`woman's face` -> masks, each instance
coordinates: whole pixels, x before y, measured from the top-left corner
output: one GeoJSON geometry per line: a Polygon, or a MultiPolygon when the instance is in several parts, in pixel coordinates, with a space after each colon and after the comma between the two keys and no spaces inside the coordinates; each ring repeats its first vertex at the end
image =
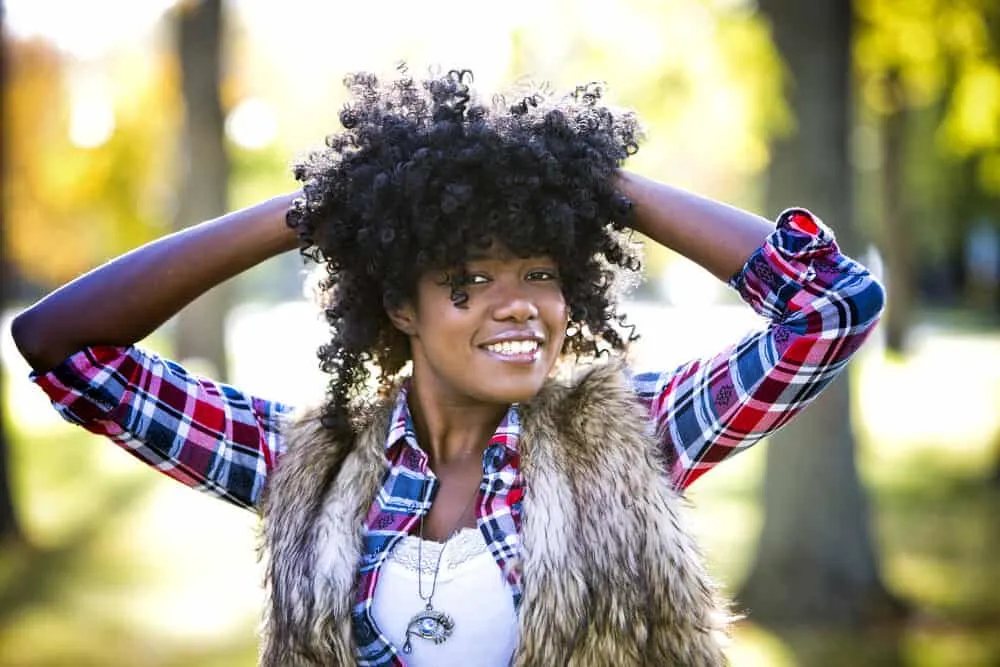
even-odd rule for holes
{"type": "Polygon", "coordinates": [[[469,298],[459,306],[454,302],[447,272],[430,272],[421,277],[417,286],[415,302],[392,313],[393,322],[410,337],[413,360],[413,377],[421,392],[443,401],[506,404],[528,400],[538,392],[558,358],[565,338],[568,314],[555,261],[545,256],[519,258],[503,248],[494,246],[465,266],[468,282],[461,289],[469,298]]]}

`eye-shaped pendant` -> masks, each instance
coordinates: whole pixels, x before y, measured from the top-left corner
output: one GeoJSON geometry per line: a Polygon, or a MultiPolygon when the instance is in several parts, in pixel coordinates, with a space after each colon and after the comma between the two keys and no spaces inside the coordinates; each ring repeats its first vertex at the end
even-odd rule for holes
{"type": "Polygon", "coordinates": [[[408,654],[412,653],[411,636],[416,636],[422,639],[431,641],[435,644],[443,643],[452,633],[454,626],[454,621],[448,614],[434,610],[429,603],[426,608],[412,617],[407,627],[406,638],[403,648],[403,653],[408,654]]]}

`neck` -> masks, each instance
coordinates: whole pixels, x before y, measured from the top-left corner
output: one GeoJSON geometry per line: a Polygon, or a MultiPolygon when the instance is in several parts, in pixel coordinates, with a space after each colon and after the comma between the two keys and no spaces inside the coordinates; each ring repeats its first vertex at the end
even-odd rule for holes
{"type": "Polygon", "coordinates": [[[471,459],[479,463],[485,450],[499,423],[509,409],[509,405],[477,402],[467,398],[459,399],[443,397],[425,384],[415,375],[408,393],[408,403],[419,443],[428,454],[431,464],[440,467],[463,463],[471,459]]]}

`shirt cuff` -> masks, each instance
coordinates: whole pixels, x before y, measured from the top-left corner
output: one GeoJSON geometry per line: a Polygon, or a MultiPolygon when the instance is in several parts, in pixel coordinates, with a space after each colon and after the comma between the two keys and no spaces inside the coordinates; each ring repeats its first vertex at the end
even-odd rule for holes
{"type": "Polygon", "coordinates": [[[55,408],[63,418],[72,423],[86,426],[107,420],[111,412],[121,404],[124,384],[121,380],[123,367],[131,364],[134,347],[99,346],[86,348],[70,356],[54,368],[46,372],[32,372],[28,378],[47,395],[55,408]]]}
{"type": "Polygon", "coordinates": [[[836,268],[840,254],[834,234],[817,216],[803,208],[789,208],[778,217],[775,230],[767,237],[761,247],[752,254],[739,272],[730,279],[729,283],[752,308],[761,315],[774,319],[783,315],[790,300],[806,284],[816,280],[818,268],[825,274],[836,268]]]}

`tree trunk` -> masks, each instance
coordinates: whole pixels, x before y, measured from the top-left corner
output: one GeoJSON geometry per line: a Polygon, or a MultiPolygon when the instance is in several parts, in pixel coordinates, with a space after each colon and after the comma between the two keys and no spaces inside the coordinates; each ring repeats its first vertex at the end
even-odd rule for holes
{"type": "MultiPolygon", "coordinates": [[[[178,7],[177,38],[185,112],[180,147],[181,180],[175,223],[178,228],[220,216],[226,212],[229,165],[224,143],[224,116],[220,100],[222,21],[222,0],[201,0],[194,3],[183,3],[178,7]]],[[[175,355],[178,359],[197,359],[221,380],[225,379],[227,370],[224,327],[232,296],[232,285],[222,285],[201,296],[176,318],[175,355]]]]}
{"type": "MultiPolygon", "coordinates": [[[[6,415],[2,413],[6,404],[6,384],[4,376],[3,365],[0,363],[0,545],[8,544],[12,542],[21,542],[23,537],[18,520],[11,487],[11,472],[9,464],[9,447],[6,415]]],[[[6,299],[3,300],[3,307],[7,305],[6,299]]],[[[3,285],[7,284],[6,278],[3,285]]]]}
{"type": "Polygon", "coordinates": [[[1000,431],[994,436],[993,448],[995,457],[995,461],[992,474],[990,479],[994,485],[1000,487],[1000,431]]]}
{"type": "MultiPolygon", "coordinates": [[[[23,538],[15,509],[10,480],[9,453],[6,408],[6,389],[7,385],[2,363],[0,366],[0,544],[21,540],[23,538]]],[[[7,253],[6,235],[5,231],[6,215],[4,210],[0,210],[0,314],[9,308],[12,293],[13,273],[7,253]]],[[[6,68],[9,61],[6,55],[7,44],[5,39],[0,45],[0,90],[6,95],[7,72],[6,68]]],[[[0,177],[6,173],[6,151],[0,151],[0,177]]],[[[0,147],[4,146],[3,130],[7,125],[0,125],[0,147]]],[[[0,16],[4,12],[4,3],[0,0],[0,16]]]]}
{"type": "MultiPolygon", "coordinates": [[[[856,470],[847,377],[835,381],[814,404],[769,440],[763,494],[764,524],[751,574],[737,597],[752,621],[775,628],[814,627],[857,628],[896,608],[881,581],[869,527],[867,501],[856,470]]],[[[769,173],[768,205],[772,214],[792,205],[805,205],[831,223],[845,252],[856,254],[859,248],[852,225],[851,173],[848,152],[851,12],[849,0],[817,0],[805,4],[796,0],[763,0],[760,4],[772,24],[774,38],[786,65],[790,83],[787,94],[798,124],[793,135],[775,145],[769,173]]]]}
{"type": "Polygon", "coordinates": [[[894,68],[889,72],[883,85],[889,110],[882,118],[881,138],[882,142],[883,166],[881,171],[882,189],[882,225],[884,232],[882,251],[886,261],[887,289],[893,296],[888,300],[885,321],[886,344],[889,349],[901,353],[906,351],[907,336],[910,325],[915,285],[913,233],[907,228],[903,194],[905,175],[904,171],[907,107],[905,93],[899,71],[894,68]]]}

